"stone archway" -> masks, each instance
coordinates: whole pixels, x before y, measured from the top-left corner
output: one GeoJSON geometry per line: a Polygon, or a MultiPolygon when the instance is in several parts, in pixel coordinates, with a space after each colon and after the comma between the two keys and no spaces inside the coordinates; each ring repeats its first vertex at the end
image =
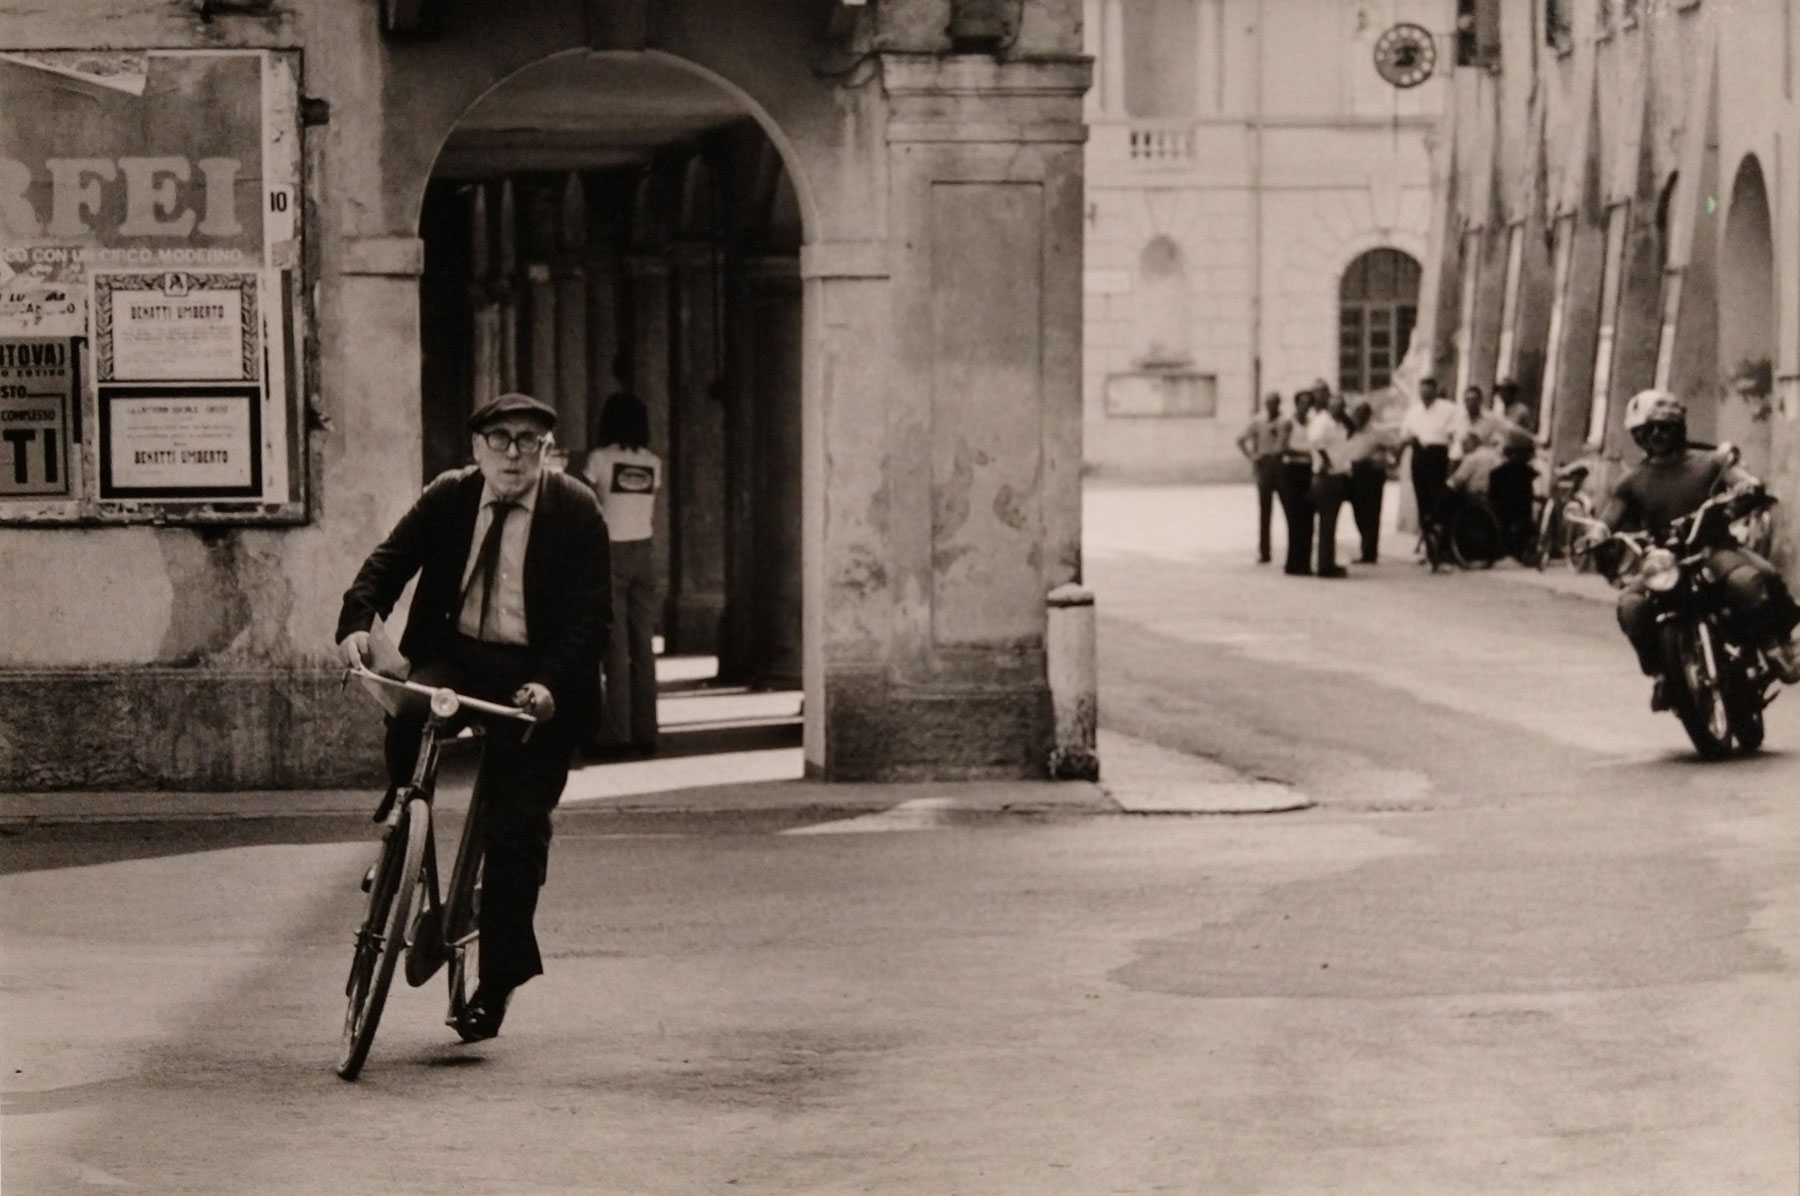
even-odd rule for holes
{"type": "Polygon", "coordinates": [[[1735,175],[1720,250],[1718,281],[1718,438],[1740,446],[1746,469],[1765,477],[1770,461],[1773,364],[1776,349],[1774,316],[1776,305],[1770,209],[1763,171],[1755,154],[1745,156],[1735,175]]]}
{"type": "Polygon", "coordinates": [[[812,199],[760,114],[738,89],[666,53],[571,51],[553,54],[511,73],[467,107],[443,141],[421,200],[421,426],[425,476],[461,464],[467,449],[462,423],[474,403],[503,390],[526,390],[559,409],[559,441],[570,473],[581,470],[602,403],[617,390],[634,392],[650,410],[651,448],[664,457],[666,483],[656,509],[653,552],[664,595],[659,627],[668,654],[717,658],[719,680],[759,689],[799,690],[803,671],[802,515],[806,501],[802,460],[805,317],[799,258],[812,199]]]}

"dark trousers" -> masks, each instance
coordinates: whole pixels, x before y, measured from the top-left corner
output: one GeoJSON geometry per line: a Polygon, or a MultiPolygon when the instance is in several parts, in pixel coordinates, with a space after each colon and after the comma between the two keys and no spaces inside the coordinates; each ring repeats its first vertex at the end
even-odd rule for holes
{"type": "Polygon", "coordinates": [[[1333,572],[1338,568],[1335,555],[1337,520],[1348,490],[1348,474],[1320,473],[1312,481],[1312,498],[1317,511],[1318,531],[1317,570],[1321,575],[1333,572]]]}
{"type": "Polygon", "coordinates": [[[1281,459],[1277,456],[1258,457],[1254,462],[1258,507],[1258,560],[1267,562],[1272,556],[1271,537],[1271,526],[1273,502],[1280,485],[1281,459]]]}
{"type": "Polygon", "coordinates": [[[1311,494],[1311,462],[1305,458],[1282,462],[1278,490],[1287,522],[1287,543],[1285,571],[1289,573],[1307,573],[1311,571],[1314,513],[1311,494]]]}
{"type": "Polygon", "coordinates": [[[612,633],[604,661],[604,693],[599,743],[607,747],[630,745],[654,750],[658,739],[656,666],[652,639],[663,596],[657,584],[652,539],[612,542],[612,633]]]}
{"type": "Polygon", "coordinates": [[[1387,471],[1377,466],[1357,462],[1353,467],[1350,476],[1348,496],[1356,526],[1360,537],[1360,559],[1362,563],[1377,563],[1381,515],[1387,471]]]}
{"type": "MultiPolygon", "coordinates": [[[[524,724],[506,720],[488,720],[478,779],[485,801],[483,836],[485,859],[479,915],[481,984],[490,989],[509,990],[544,971],[533,924],[539,891],[546,878],[552,827],[551,816],[565,785],[575,745],[575,719],[560,709],[553,720],[534,729],[529,740],[523,739],[524,724]]],[[[443,685],[477,698],[510,704],[514,693],[535,673],[538,661],[529,648],[480,642],[456,636],[445,656],[413,669],[412,679],[428,685],[443,685]]],[[[409,703],[388,719],[385,752],[390,782],[397,785],[410,781],[426,713],[424,702],[409,703]]]]}
{"type": "Polygon", "coordinates": [[[1449,472],[1448,446],[1423,446],[1415,445],[1411,454],[1411,478],[1417,503],[1421,529],[1439,519],[1439,511],[1449,472]]]}

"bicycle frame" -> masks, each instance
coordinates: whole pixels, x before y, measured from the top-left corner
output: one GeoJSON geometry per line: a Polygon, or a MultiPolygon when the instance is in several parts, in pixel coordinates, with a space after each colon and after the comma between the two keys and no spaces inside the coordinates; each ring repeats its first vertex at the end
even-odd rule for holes
{"type": "Polygon", "coordinates": [[[345,675],[358,677],[380,699],[380,690],[404,691],[426,697],[429,702],[409,783],[391,794],[380,858],[370,874],[371,907],[361,930],[349,984],[345,1050],[337,1071],[344,1079],[355,1079],[367,1054],[398,954],[404,950],[408,983],[416,987],[424,983],[446,962],[451,962],[449,1024],[458,1026],[471,991],[467,956],[478,937],[475,895],[480,864],[484,789],[478,778],[449,879],[448,904],[441,898],[432,806],[444,732],[464,710],[534,724],[538,721],[525,711],[414,682],[385,676],[354,666],[345,675]]]}

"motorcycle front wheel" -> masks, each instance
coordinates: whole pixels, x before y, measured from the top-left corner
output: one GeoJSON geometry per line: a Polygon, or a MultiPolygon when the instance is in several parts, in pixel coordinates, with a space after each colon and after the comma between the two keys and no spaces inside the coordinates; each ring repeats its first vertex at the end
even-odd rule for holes
{"type": "Polygon", "coordinates": [[[1752,683],[1740,660],[1729,662],[1724,666],[1726,698],[1730,716],[1731,732],[1741,754],[1749,754],[1758,751],[1764,743],[1763,693],[1752,683]]]}
{"type": "Polygon", "coordinates": [[[1732,741],[1732,720],[1726,697],[1714,667],[1717,657],[1709,648],[1710,630],[1705,624],[1676,621],[1664,625],[1663,648],[1666,667],[1665,679],[1671,706],[1699,755],[1706,760],[1720,759],[1730,753],[1732,741]]]}

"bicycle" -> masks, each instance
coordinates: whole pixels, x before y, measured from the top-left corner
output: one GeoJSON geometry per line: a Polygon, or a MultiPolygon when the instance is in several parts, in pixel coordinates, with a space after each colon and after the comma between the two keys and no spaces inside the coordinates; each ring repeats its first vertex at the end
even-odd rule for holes
{"type": "Polygon", "coordinates": [[[337,1074],[347,1081],[356,1079],[367,1058],[398,961],[405,954],[407,983],[419,988],[449,962],[449,1014],[445,1023],[459,1029],[478,980],[479,943],[478,928],[482,856],[480,826],[485,803],[482,785],[475,785],[446,890],[440,899],[436,846],[432,811],[442,738],[465,711],[534,724],[538,720],[523,710],[355,667],[347,670],[344,678],[425,697],[429,705],[411,780],[388,794],[375,816],[384,826],[380,854],[362,880],[369,897],[364,918],[356,933],[354,954],[345,988],[347,1003],[337,1074]]]}

